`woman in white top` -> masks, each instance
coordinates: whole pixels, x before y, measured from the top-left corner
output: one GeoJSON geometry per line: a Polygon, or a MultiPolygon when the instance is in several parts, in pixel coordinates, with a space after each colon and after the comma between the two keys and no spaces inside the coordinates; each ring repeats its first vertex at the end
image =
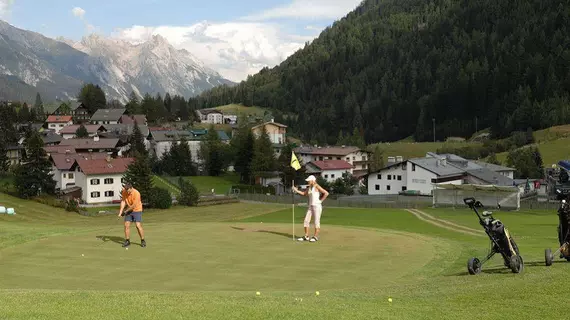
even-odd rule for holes
{"type": "Polygon", "coordinates": [[[300,191],[295,187],[293,185],[293,191],[300,195],[308,196],[308,208],[304,222],[304,226],[305,236],[297,239],[299,241],[307,241],[314,242],[318,241],[318,238],[320,230],[320,219],[322,212],[322,202],[328,197],[329,193],[324,189],[316,183],[316,179],[314,175],[310,175],[306,180],[309,185],[306,191],[300,191]],[[314,215],[314,220],[315,232],[313,237],[309,238],[309,230],[311,218],[314,215]]]}

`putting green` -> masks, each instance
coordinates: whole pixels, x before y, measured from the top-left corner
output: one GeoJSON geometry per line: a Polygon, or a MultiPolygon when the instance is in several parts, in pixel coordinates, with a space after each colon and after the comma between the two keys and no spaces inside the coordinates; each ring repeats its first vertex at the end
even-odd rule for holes
{"type": "Polygon", "coordinates": [[[442,252],[436,253],[434,238],[413,234],[379,230],[368,230],[326,226],[318,243],[296,242],[292,240],[290,226],[281,224],[239,223],[148,223],[146,228],[148,247],[140,248],[136,229],[132,229],[132,245],[128,251],[121,247],[121,226],[108,234],[96,232],[50,237],[0,250],[0,288],[9,289],[151,290],[170,291],[182,290],[215,291],[286,290],[314,290],[368,288],[399,283],[437,258],[442,252]],[[106,241],[102,241],[96,236],[105,236],[106,241]]]}

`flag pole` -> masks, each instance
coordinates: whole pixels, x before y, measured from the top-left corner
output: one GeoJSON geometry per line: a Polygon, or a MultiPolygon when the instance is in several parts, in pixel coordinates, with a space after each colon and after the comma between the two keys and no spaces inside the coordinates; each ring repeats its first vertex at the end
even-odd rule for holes
{"type": "Polygon", "coordinates": [[[292,237],[294,242],[295,240],[295,231],[294,233],[295,228],[294,219],[295,221],[294,213],[294,209],[295,207],[294,202],[294,198],[295,192],[293,191],[294,185],[294,178],[292,181],[292,216],[292,237]]]}

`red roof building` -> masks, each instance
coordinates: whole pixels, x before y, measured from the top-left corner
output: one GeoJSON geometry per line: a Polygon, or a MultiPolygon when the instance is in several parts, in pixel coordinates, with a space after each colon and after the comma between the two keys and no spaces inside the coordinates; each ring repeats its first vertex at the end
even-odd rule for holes
{"type": "Polygon", "coordinates": [[[349,163],[343,160],[323,160],[321,161],[313,161],[307,164],[307,169],[306,173],[309,174],[319,175],[323,178],[329,182],[333,182],[337,179],[342,177],[344,173],[352,174],[353,166],[349,163]]]}
{"type": "Polygon", "coordinates": [[[72,116],[61,115],[49,115],[46,121],[48,123],[65,123],[72,122],[72,116]]]}

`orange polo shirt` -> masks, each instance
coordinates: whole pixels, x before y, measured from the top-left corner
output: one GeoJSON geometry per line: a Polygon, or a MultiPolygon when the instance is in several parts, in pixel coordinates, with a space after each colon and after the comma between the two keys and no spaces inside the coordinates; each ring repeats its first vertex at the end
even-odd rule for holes
{"type": "Polygon", "coordinates": [[[122,194],[122,198],[126,203],[129,207],[133,207],[133,212],[141,212],[143,211],[143,207],[140,194],[134,187],[130,193],[123,189],[122,194]]]}

